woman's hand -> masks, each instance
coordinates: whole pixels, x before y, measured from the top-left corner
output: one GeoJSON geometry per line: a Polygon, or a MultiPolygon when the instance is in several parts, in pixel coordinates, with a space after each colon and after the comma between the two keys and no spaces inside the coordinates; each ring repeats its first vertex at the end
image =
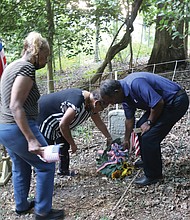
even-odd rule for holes
{"type": "Polygon", "coordinates": [[[107,142],[106,145],[109,146],[111,145],[113,141],[112,137],[108,137],[110,138],[107,138],[107,142]]]}
{"type": "Polygon", "coordinates": [[[38,141],[37,139],[33,139],[29,141],[28,142],[28,151],[34,154],[36,154],[42,156],[43,156],[43,152],[41,146],[41,145],[38,141]]]}
{"type": "Polygon", "coordinates": [[[75,145],[71,145],[71,151],[72,153],[76,153],[77,149],[77,146],[74,144],[75,145]]]}

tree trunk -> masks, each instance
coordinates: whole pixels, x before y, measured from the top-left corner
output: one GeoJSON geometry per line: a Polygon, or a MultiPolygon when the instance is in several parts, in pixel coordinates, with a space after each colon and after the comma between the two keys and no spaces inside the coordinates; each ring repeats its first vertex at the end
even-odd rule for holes
{"type": "Polygon", "coordinates": [[[188,37],[189,27],[189,23],[186,19],[185,24],[185,28],[184,32],[185,36],[184,43],[185,52],[185,56],[188,57],[188,37]]]}
{"type": "Polygon", "coordinates": [[[95,62],[99,62],[100,61],[99,54],[99,44],[100,30],[99,20],[97,17],[96,24],[96,32],[95,47],[95,51],[94,60],[95,62]]]}
{"type": "Polygon", "coordinates": [[[92,78],[90,81],[91,84],[93,84],[99,79],[101,79],[103,73],[108,63],[111,63],[111,61],[117,53],[124,49],[129,45],[131,38],[131,34],[133,31],[133,23],[137,15],[139,9],[142,3],[142,0],[136,0],[133,2],[131,14],[128,18],[127,16],[125,23],[121,26],[113,40],[113,41],[110,47],[107,52],[106,56],[103,62],[99,68],[97,69],[96,73],[92,78]],[[126,25],[127,26],[126,31],[122,38],[117,44],[113,45],[117,37],[119,32],[124,25],[126,25]]]}
{"type": "Polygon", "coordinates": [[[48,93],[54,92],[54,88],[53,73],[53,58],[52,60],[53,54],[53,45],[54,29],[54,16],[51,3],[51,0],[46,0],[47,19],[48,23],[48,35],[47,39],[50,47],[50,56],[47,65],[48,66],[47,81],[48,93]]]}
{"type": "Polygon", "coordinates": [[[61,54],[61,46],[59,38],[58,39],[58,55],[59,65],[60,73],[64,72],[63,71],[62,65],[61,54]]]}
{"type": "MultiPolygon", "coordinates": [[[[152,64],[160,64],[158,65],[156,65],[154,71],[158,72],[162,72],[166,70],[173,70],[176,64],[175,60],[176,61],[179,60],[178,65],[178,66],[185,63],[179,61],[182,60],[186,59],[184,43],[183,39],[177,36],[173,39],[172,37],[173,37],[171,33],[170,33],[165,29],[160,30],[160,26],[159,22],[162,20],[162,16],[157,16],[156,27],[155,37],[154,44],[149,61],[148,60],[148,65],[152,64]],[[167,63],[163,64],[158,63],[170,62],[168,61],[174,61],[174,62],[167,63]]],[[[182,22],[178,25],[177,29],[180,34],[183,35],[183,32],[184,22],[182,22]]],[[[149,67],[149,71],[153,71],[153,67],[149,67]]]]}

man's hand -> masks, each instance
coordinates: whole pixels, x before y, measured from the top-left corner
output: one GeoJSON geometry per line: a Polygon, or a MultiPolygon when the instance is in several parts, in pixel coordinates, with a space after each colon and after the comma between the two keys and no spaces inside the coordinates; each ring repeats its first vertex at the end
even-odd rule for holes
{"type": "Polygon", "coordinates": [[[142,129],[141,135],[142,135],[149,130],[150,130],[151,126],[147,124],[149,123],[145,122],[141,125],[141,131],[142,129]]]}
{"type": "Polygon", "coordinates": [[[113,140],[110,136],[108,139],[107,137],[107,141],[106,145],[109,146],[112,144],[113,140]]]}
{"type": "Polygon", "coordinates": [[[130,141],[125,141],[124,139],[123,146],[123,150],[124,150],[128,149],[129,151],[130,147],[130,141]]]}

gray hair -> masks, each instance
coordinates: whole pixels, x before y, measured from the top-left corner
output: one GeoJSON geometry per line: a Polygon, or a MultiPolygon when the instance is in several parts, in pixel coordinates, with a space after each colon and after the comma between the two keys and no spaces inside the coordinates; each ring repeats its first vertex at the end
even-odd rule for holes
{"type": "Polygon", "coordinates": [[[119,81],[111,79],[107,79],[107,80],[101,82],[100,87],[100,94],[102,97],[106,95],[107,96],[111,97],[115,95],[116,91],[119,91],[117,90],[121,89],[121,83],[120,85],[119,81]]]}
{"type": "Polygon", "coordinates": [[[25,37],[23,48],[22,55],[26,52],[32,56],[34,56],[38,55],[39,51],[42,50],[49,50],[49,46],[48,42],[45,38],[44,39],[40,33],[33,31],[34,32],[30,32],[26,38],[25,37]]]}

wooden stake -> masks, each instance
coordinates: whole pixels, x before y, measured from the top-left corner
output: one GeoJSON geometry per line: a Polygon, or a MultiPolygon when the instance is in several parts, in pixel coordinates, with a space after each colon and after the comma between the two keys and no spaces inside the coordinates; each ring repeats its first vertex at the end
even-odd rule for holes
{"type": "Polygon", "coordinates": [[[141,170],[138,170],[137,174],[135,175],[127,187],[123,194],[120,198],[117,203],[113,209],[114,211],[116,209],[124,197],[126,193],[131,186],[134,181],[139,174],[141,170]]]}

